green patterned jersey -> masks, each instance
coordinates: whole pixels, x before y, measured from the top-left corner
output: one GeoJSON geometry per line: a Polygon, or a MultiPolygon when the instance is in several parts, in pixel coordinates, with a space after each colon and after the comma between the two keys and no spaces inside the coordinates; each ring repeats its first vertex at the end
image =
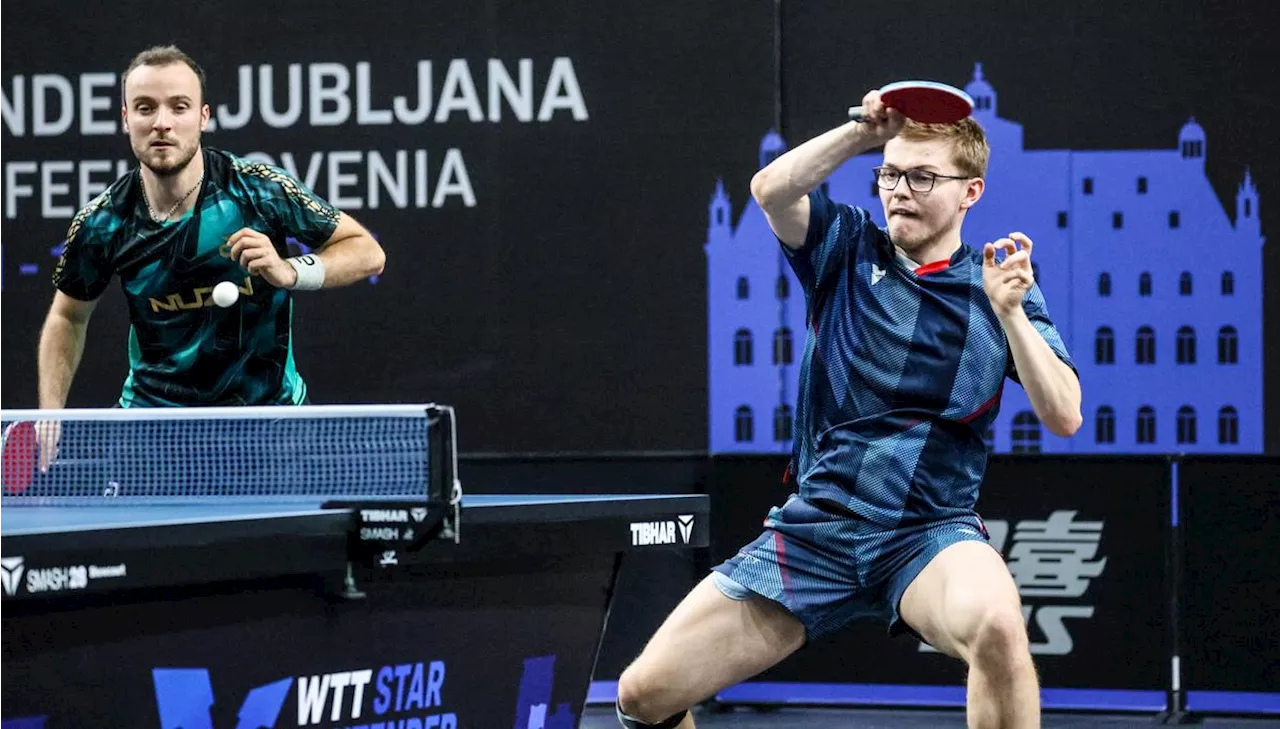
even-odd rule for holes
{"type": "Polygon", "coordinates": [[[73,217],[54,276],[54,285],[68,296],[85,301],[97,299],[117,275],[127,301],[131,324],[129,343],[130,369],[119,402],[122,407],[301,404],[306,398],[306,385],[295,366],[291,338],[292,297],[289,291],[274,287],[229,259],[228,237],[245,227],[268,235],[281,257],[290,256],[286,242],[289,237],[314,248],[328,240],[338,224],[339,212],[281,168],[247,160],[217,149],[204,148],[205,174],[194,209],[180,220],[157,224],[148,213],[138,169],[120,178],[73,217]],[[238,284],[240,298],[228,308],[216,307],[210,291],[223,280],[238,284]]]}

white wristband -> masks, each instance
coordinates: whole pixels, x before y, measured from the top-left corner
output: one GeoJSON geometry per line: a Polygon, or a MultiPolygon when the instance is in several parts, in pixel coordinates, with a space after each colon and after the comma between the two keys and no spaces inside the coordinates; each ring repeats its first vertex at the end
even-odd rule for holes
{"type": "Polygon", "coordinates": [[[297,279],[291,290],[317,290],[323,287],[325,276],[325,271],[323,263],[318,256],[308,254],[289,258],[285,260],[297,271],[297,279]]]}

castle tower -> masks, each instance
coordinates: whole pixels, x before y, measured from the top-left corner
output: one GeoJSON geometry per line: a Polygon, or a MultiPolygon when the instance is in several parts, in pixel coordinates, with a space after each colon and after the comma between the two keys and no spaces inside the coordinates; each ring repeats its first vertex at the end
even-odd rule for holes
{"type": "Polygon", "coordinates": [[[784,140],[776,131],[770,130],[761,141],[760,152],[759,156],[761,168],[765,167],[775,159],[786,151],[786,145],[784,140]]]}
{"type": "Polygon", "coordinates": [[[996,103],[997,97],[995,90],[984,78],[981,62],[976,62],[973,78],[965,88],[965,92],[973,99],[974,103],[975,116],[984,116],[995,117],[997,113],[996,103]]]}
{"type": "Polygon", "coordinates": [[[707,243],[711,247],[723,242],[728,242],[732,236],[731,213],[730,201],[722,180],[718,179],[709,206],[709,221],[707,243]]]}
{"type": "Polygon", "coordinates": [[[1182,159],[1190,161],[1196,161],[1203,167],[1205,154],[1206,136],[1203,128],[1192,117],[1181,129],[1179,137],[1179,148],[1182,159]]]}
{"type": "Polygon", "coordinates": [[[1237,231],[1251,238],[1261,238],[1261,226],[1258,208],[1258,192],[1256,186],[1252,180],[1250,170],[1246,168],[1245,177],[1238,189],[1236,200],[1236,214],[1235,227],[1237,231]]]}

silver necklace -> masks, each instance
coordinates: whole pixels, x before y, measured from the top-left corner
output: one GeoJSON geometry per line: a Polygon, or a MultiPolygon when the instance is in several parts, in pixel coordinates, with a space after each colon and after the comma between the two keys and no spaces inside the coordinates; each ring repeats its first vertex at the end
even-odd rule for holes
{"type": "MultiPolygon", "coordinates": [[[[200,177],[192,187],[180,198],[175,203],[163,217],[157,217],[151,206],[146,190],[145,184],[142,185],[143,189],[143,193],[144,203],[151,218],[155,222],[165,222],[169,220],[176,211],[200,186],[203,180],[203,172],[200,177]]],[[[139,173],[141,182],[141,173],[139,173]]]]}

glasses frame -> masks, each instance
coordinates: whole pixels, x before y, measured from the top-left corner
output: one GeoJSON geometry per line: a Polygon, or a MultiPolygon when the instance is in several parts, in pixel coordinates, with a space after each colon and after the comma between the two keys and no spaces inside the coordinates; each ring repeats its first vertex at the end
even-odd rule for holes
{"type": "Polygon", "coordinates": [[[927,193],[933,190],[938,179],[951,180],[967,180],[974,179],[974,176],[960,175],[946,175],[918,168],[914,168],[907,170],[900,170],[891,166],[878,166],[872,169],[874,180],[879,188],[888,191],[893,191],[905,179],[910,190],[919,193],[927,193]],[[910,182],[909,177],[912,173],[928,176],[928,186],[924,189],[919,189],[910,182]],[[892,186],[886,186],[881,177],[885,171],[896,173],[897,177],[892,186]]]}

